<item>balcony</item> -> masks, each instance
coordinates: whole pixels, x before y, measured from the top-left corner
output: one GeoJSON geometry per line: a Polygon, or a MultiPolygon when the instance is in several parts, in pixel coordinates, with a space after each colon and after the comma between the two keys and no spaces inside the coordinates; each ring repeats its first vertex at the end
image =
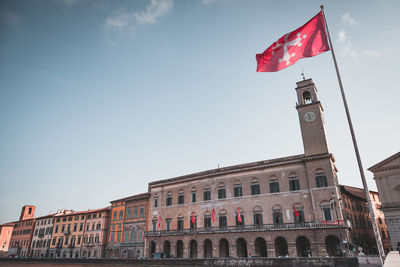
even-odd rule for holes
{"type": "MultiPolygon", "coordinates": [[[[313,222],[297,223],[275,224],[263,224],[234,226],[212,227],[192,229],[179,230],[159,231],[149,231],[144,234],[148,237],[172,235],[181,235],[204,234],[222,233],[241,232],[247,232],[270,231],[295,230],[318,229],[334,228],[338,228],[337,220],[333,222],[327,221],[322,222],[313,222]]],[[[342,220],[339,222],[340,227],[348,228],[349,226],[344,224],[342,220]]]]}
{"type": "Polygon", "coordinates": [[[64,233],[62,234],[66,235],[70,235],[70,230],[66,230],[62,232],[64,233]]]}

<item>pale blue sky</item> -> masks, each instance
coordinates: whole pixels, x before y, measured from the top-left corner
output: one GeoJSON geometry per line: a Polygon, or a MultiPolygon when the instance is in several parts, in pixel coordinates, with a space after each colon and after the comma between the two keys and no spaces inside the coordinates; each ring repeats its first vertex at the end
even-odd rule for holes
{"type": "MultiPolygon", "coordinates": [[[[307,78],[314,78],[324,109],[329,146],[336,159],[340,184],[362,186],[330,52],[298,61],[295,65],[276,73],[256,73],[255,54],[261,52],[284,34],[302,25],[320,10],[321,1],[248,1],[228,0],[188,1],[179,0],[161,1],[140,0],[134,1],[49,0],[33,1],[2,1],[0,7],[0,223],[17,220],[23,204],[36,204],[38,216],[63,208],[81,210],[107,206],[111,200],[147,191],[147,182],[225,166],[303,153],[294,89],[303,68],[307,78]]],[[[367,1],[325,1],[326,13],[336,51],[365,169],[400,150],[399,136],[400,90],[398,83],[400,30],[400,2],[371,0],[367,1]]],[[[366,171],[370,189],[377,189],[371,175],[366,171]]]]}

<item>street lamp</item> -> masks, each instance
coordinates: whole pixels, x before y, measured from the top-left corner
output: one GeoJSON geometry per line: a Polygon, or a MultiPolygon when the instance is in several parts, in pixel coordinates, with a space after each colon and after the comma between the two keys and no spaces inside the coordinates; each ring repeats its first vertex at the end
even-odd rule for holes
{"type": "Polygon", "coordinates": [[[333,192],[330,199],[330,205],[332,209],[334,205],[335,215],[336,213],[337,224],[339,228],[340,246],[340,248],[344,256],[346,256],[346,254],[345,250],[343,246],[343,240],[341,231],[342,229],[340,222],[339,224],[339,219],[337,209],[337,205],[335,199],[335,195],[333,192]]]}

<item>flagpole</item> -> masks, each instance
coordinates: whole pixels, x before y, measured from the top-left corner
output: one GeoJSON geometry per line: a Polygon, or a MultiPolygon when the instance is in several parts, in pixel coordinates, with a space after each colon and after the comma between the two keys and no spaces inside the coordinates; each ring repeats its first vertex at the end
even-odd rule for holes
{"type": "Polygon", "coordinates": [[[354,148],[356,155],[357,160],[360,174],[364,189],[365,194],[368,204],[369,212],[371,217],[373,229],[381,262],[382,266],[383,266],[385,256],[381,239],[378,229],[377,224],[370,197],[369,192],[368,186],[366,181],[362,164],[355,135],[350,115],[341,78],[338,67],[336,58],[331,39],[327,22],[324,12],[324,7],[325,6],[321,5],[321,9],[323,16],[330,46],[333,59],[339,84],[344,105],[349,126],[352,138],[354,148]]]}

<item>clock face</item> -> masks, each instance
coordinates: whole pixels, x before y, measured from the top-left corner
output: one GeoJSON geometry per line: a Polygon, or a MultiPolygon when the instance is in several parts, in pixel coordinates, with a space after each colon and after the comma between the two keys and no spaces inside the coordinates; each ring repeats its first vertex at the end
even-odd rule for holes
{"type": "Polygon", "coordinates": [[[304,114],[304,120],[309,123],[314,121],[316,117],[315,113],[313,112],[308,112],[304,114]]]}

